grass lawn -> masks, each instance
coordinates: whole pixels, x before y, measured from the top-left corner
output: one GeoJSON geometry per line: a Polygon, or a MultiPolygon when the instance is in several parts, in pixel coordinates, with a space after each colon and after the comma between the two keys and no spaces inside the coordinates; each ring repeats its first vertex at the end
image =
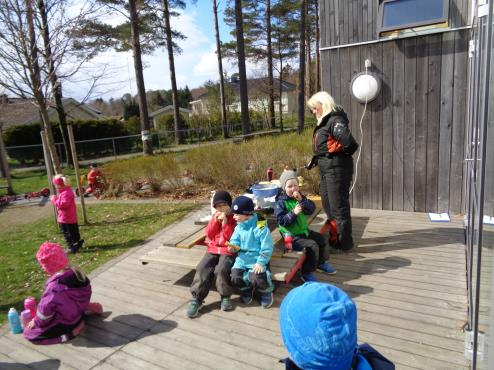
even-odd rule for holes
{"type": "MultiPolygon", "coordinates": [[[[81,236],[85,239],[85,245],[79,253],[70,257],[71,263],[88,273],[113,258],[124,253],[167,225],[182,217],[189,212],[198,207],[192,203],[170,204],[99,204],[88,206],[88,218],[92,224],[80,227],[81,236]]],[[[31,295],[39,299],[42,292],[44,282],[47,277],[38,265],[35,256],[37,249],[42,242],[46,240],[56,241],[65,246],[63,238],[51,216],[32,224],[11,228],[0,228],[0,324],[6,321],[6,315],[10,307],[15,307],[20,313],[25,297],[31,295]]],[[[79,220],[83,218],[79,208],[79,220]]]]}
{"type": "MultiPolygon", "coordinates": [[[[22,194],[28,192],[36,192],[48,187],[46,171],[42,170],[24,171],[18,171],[14,170],[11,174],[12,180],[12,184],[15,194],[22,194]]],[[[68,168],[63,168],[63,174],[69,176],[71,180],[74,187],[76,186],[75,177],[75,173],[74,169],[68,168]]],[[[0,185],[7,185],[6,179],[0,178],[0,185]]],[[[6,189],[0,189],[0,195],[6,194],[6,189]]],[[[87,174],[88,170],[81,170],[81,174],[87,174]]]]}

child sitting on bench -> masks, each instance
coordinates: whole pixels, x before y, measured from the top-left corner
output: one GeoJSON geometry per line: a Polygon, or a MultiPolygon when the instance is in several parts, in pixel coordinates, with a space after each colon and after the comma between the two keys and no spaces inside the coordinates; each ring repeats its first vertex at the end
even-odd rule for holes
{"type": "Polygon", "coordinates": [[[313,273],[317,269],[329,274],[333,274],[337,272],[327,261],[329,257],[329,246],[323,236],[317,232],[310,230],[308,224],[307,216],[312,214],[315,210],[315,203],[303,195],[302,195],[299,188],[297,175],[295,171],[285,170],[280,177],[281,190],[276,199],[275,215],[281,233],[286,241],[287,237],[291,239],[292,249],[298,251],[306,250],[306,258],[302,266],[302,281],[318,281],[313,273]]]}
{"type": "Polygon", "coordinates": [[[268,266],[273,250],[273,242],[267,222],[263,220],[259,220],[257,214],[254,213],[254,203],[249,197],[243,196],[239,196],[233,202],[232,209],[237,225],[233,234],[230,240],[231,246],[231,250],[238,250],[238,254],[231,272],[232,284],[241,290],[241,301],[245,304],[249,304],[252,300],[254,290],[257,289],[261,294],[260,304],[264,308],[269,308],[273,302],[273,293],[274,288],[268,266]]]}
{"type": "Polygon", "coordinates": [[[214,193],[212,201],[215,212],[206,228],[206,236],[209,240],[206,253],[197,266],[195,275],[190,290],[193,298],[188,307],[186,313],[189,318],[193,318],[197,316],[199,310],[202,306],[204,300],[208,294],[213,282],[216,276],[216,288],[221,297],[221,310],[225,311],[229,311],[233,309],[230,297],[232,293],[232,287],[230,283],[230,275],[234,260],[234,254],[228,250],[227,243],[232,235],[237,224],[231,212],[232,199],[230,193],[220,190],[214,193]]]}

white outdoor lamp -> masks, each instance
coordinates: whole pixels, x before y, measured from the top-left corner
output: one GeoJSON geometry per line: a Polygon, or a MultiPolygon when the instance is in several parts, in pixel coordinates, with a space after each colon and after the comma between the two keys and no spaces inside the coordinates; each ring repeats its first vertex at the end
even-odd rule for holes
{"type": "Polygon", "coordinates": [[[372,101],[376,98],[380,91],[381,87],[381,82],[379,78],[375,75],[371,73],[367,72],[362,72],[355,75],[352,79],[350,86],[350,91],[353,97],[361,103],[368,103],[372,101]]]}

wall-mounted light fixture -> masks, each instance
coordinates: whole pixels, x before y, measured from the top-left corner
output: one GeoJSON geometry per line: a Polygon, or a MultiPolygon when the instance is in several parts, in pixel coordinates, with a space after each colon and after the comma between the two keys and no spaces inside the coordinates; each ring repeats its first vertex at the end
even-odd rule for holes
{"type": "Polygon", "coordinates": [[[352,80],[350,84],[350,89],[351,95],[361,103],[368,103],[372,101],[376,98],[380,91],[381,87],[381,82],[379,78],[375,75],[371,73],[367,72],[362,72],[355,75],[352,80]]]}

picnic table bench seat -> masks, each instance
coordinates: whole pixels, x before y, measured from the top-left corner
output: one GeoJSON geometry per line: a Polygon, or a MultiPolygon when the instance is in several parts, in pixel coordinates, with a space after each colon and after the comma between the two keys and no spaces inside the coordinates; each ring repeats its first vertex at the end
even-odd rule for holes
{"type": "MultiPolygon", "coordinates": [[[[142,264],[154,263],[169,264],[195,269],[206,251],[206,245],[205,226],[189,235],[177,243],[166,243],[142,256],[140,260],[142,264]]],[[[270,225],[271,233],[274,245],[274,249],[270,263],[270,268],[273,280],[282,282],[289,283],[294,276],[301,267],[305,259],[305,252],[300,252],[292,251],[288,253],[285,250],[282,237],[272,218],[268,217],[268,224],[270,225]]],[[[321,209],[321,204],[320,197],[310,197],[316,204],[316,210],[308,219],[311,228],[318,229],[323,221],[314,222],[321,209]]]]}

